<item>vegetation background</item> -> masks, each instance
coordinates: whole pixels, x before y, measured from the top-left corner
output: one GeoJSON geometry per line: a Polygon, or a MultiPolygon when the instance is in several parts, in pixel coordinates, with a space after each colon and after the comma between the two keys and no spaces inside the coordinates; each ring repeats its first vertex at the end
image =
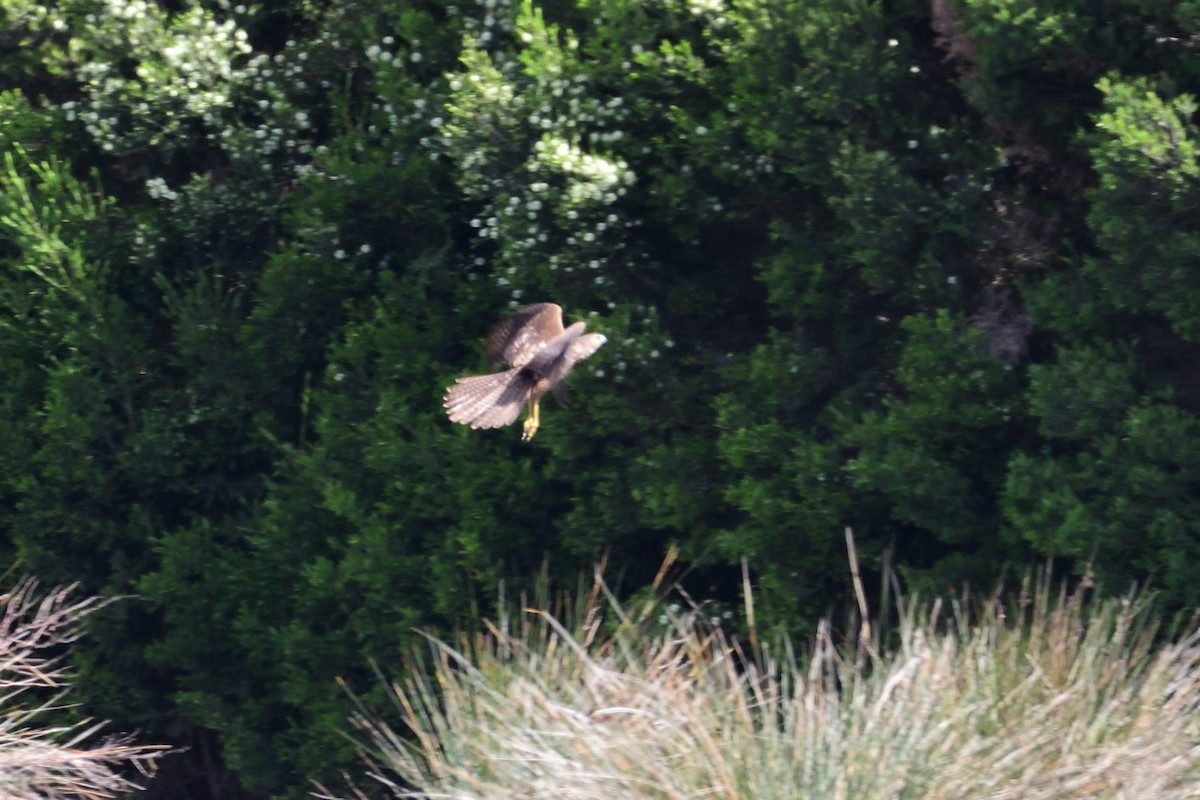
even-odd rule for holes
{"type": "Polygon", "coordinates": [[[0,551],[45,584],[79,582],[86,593],[136,596],[95,612],[76,652],[86,706],[119,728],[188,749],[166,759],[148,796],[183,798],[302,797],[314,779],[333,786],[354,758],[341,679],[368,704],[385,694],[370,664],[396,672],[418,626],[448,629],[491,611],[498,581],[523,586],[542,568],[567,583],[605,552],[629,593],[649,584],[669,544],[680,547],[692,595],[735,606],[742,558],[753,569],[760,624],[801,632],[845,597],[842,527],[853,525],[867,572],[889,550],[912,591],[994,584],[1003,566],[1048,557],[1114,591],[1152,575],[1165,614],[1200,603],[1200,186],[1195,95],[1200,88],[1200,3],[1195,0],[442,0],[276,0],[246,5],[220,0],[0,0],[0,551]],[[574,377],[571,410],[549,409],[531,445],[514,430],[475,433],[447,423],[439,404],[445,384],[483,366],[479,340],[508,308],[551,299],[610,340],[574,377]]]}

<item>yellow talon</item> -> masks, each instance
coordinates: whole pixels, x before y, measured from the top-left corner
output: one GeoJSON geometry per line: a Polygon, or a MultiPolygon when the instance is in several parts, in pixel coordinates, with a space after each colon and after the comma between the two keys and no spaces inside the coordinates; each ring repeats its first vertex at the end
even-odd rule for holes
{"type": "Polygon", "coordinates": [[[537,432],[539,425],[539,399],[533,399],[530,404],[529,414],[523,425],[522,441],[527,442],[531,440],[537,432]]]}

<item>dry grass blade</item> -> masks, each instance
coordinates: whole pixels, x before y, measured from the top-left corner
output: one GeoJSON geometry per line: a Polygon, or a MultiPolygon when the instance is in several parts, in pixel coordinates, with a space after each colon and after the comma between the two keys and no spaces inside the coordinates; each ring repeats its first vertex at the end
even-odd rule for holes
{"type": "Polygon", "coordinates": [[[823,623],[806,659],[795,658],[786,642],[743,648],[693,613],[633,626],[626,621],[648,615],[611,612],[612,627],[597,626],[597,598],[613,600],[603,588],[587,592],[586,609],[543,609],[514,626],[506,622],[457,647],[431,639],[432,657],[395,688],[402,725],[395,730],[364,712],[357,721],[370,741],[377,777],[398,797],[474,799],[502,797],[572,800],[720,798],[866,800],[880,798],[1056,800],[1065,797],[1177,800],[1200,797],[1200,632],[1156,649],[1143,597],[1093,604],[1041,582],[1011,609],[994,600],[972,614],[964,602],[952,603],[942,618],[939,604],[902,603],[897,645],[889,649],[874,641],[865,664],[858,640],[839,650],[823,623]]]}
{"type": "Polygon", "coordinates": [[[100,738],[101,725],[85,720],[60,726],[47,725],[47,720],[62,717],[53,713],[62,710],[68,676],[61,646],[79,639],[79,620],[105,603],[97,598],[71,600],[73,586],[59,589],[38,600],[36,583],[27,580],[0,598],[0,796],[8,800],[56,800],[60,798],[112,798],[138,788],[134,777],[148,774],[162,748],[136,746],[124,738],[100,738]]]}

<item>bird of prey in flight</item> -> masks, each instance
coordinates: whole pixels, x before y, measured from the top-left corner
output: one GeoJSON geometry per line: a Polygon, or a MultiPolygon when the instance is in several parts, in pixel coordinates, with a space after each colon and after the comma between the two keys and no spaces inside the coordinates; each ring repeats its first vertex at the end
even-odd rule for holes
{"type": "Polygon", "coordinates": [[[492,361],[507,363],[512,368],[497,373],[459,378],[445,393],[444,406],[451,421],[475,428],[500,428],[515,422],[525,404],[529,402],[529,413],[523,425],[522,442],[531,440],[539,428],[539,401],[549,391],[559,392],[566,377],[577,363],[589,357],[607,341],[602,334],[584,334],[586,323],[579,321],[563,329],[561,306],[551,303],[539,303],[523,308],[497,325],[486,339],[487,354],[492,361]]]}

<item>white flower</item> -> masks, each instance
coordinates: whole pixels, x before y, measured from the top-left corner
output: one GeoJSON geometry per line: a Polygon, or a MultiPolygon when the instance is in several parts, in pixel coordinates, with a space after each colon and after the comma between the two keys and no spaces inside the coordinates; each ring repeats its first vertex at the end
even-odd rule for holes
{"type": "Polygon", "coordinates": [[[177,199],[178,193],[172,190],[163,178],[158,177],[156,178],[148,179],[145,183],[147,194],[153,199],[158,199],[173,200],[177,199]]]}
{"type": "Polygon", "coordinates": [[[689,9],[693,14],[698,16],[706,14],[717,14],[724,10],[723,0],[688,0],[688,5],[689,9]]]}

